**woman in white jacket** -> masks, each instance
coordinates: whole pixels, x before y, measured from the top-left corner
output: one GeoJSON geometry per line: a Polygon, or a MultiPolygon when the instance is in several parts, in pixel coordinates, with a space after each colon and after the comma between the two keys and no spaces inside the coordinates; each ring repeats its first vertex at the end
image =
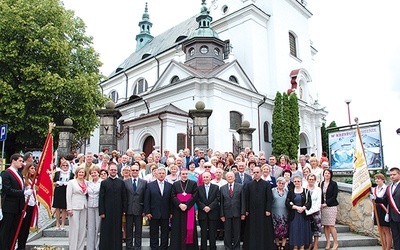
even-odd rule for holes
{"type": "Polygon", "coordinates": [[[99,201],[99,194],[101,182],[100,175],[100,168],[96,166],[93,166],[89,169],[89,173],[92,179],[88,183],[88,218],[87,225],[88,223],[87,240],[87,250],[99,250],[99,238],[101,219],[99,215],[99,207],[98,209],[99,201]]]}
{"type": "Polygon", "coordinates": [[[69,216],[69,249],[84,250],[84,241],[86,233],[87,205],[88,206],[86,197],[87,191],[88,181],[85,180],[86,172],[84,167],[78,167],[75,171],[75,179],[73,179],[68,182],[66,195],[67,201],[67,212],[69,216]]]}
{"type": "Polygon", "coordinates": [[[307,177],[307,179],[308,183],[307,188],[311,194],[312,204],[311,208],[308,210],[306,210],[306,215],[312,217],[311,220],[311,228],[314,240],[313,239],[313,244],[310,244],[309,249],[310,250],[317,250],[318,248],[318,242],[319,238],[321,235],[322,224],[321,223],[321,215],[320,211],[321,203],[321,189],[316,185],[316,181],[317,179],[316,175],[311,173],[307,177]]]}

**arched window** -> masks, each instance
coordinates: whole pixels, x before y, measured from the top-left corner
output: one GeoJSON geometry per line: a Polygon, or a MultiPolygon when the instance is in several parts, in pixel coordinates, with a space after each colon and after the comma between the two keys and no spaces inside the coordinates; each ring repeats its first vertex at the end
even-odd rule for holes
{"type": "Polygon", "coordinates": [[[290,55],[295,56],[293,57],[297,57],[297,38],[295,34],[291,32],[289,32],[289,39],[290,51],[290,55]]]}
{"type": "Polygon", "coordinates": [[[241,127],[242,119],[242,114],[236,111],[230,111],[230,129],[236,130],[240,128],[241,127]]]}
{"type": "Polygon", "coordinates": [[[146,80],[142,78],[143,79],[139,79],[135,84],[133,94],[136,95],[140,94],[146,91],[147,91],[148,87],[148,84],[146,80]]]}
{"type": "Polygon", "coordinates": [[[179,149],[183,149],[186,148],[186,134],[180,133],[178,133],[177,136],[177,147],[178,151],[179,149]]]}
{"type": "Polygon", "coordinates": [[[171,84],[179,81],[180,80],[179,76],[176,75],[172,77],[170,81],[171,84]]]}
{"type": "Polygon", "coordinates": [[[264,136],[264,141],[266,142],[270,142],[270,132],[269,134],[270,128],[269,130],[270,126],[270,125],[268,121],[265,121],[264,124],[263,128],[264,136]]]}
{"type": "Polygon", "coordinates": [[[117,103],[118,99],[118,92],[114,90],[109,93],[109,98],[115,103],[117,103]]]}
{"type": "Polygon", "coordinates": [[[229,78],[229,81],[236,83],[238,83],[237,77],[236,77],[233,75],[232,74],[229,78]]]}

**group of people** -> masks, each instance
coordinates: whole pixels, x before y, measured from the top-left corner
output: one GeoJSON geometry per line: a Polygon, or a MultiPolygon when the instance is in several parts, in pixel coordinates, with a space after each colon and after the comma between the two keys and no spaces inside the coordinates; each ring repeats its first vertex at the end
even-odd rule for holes
{"type": "MultiPolygon", "coordinates": [[[[253,151],[248,149],[234,157],[232,153],[221,153],[217,151],[196,149],[193,156],[188,148],[175,155],[166,148],[162,154],[156,151],[146,157],[143,153],[135,154],[130,150],[119,157],[119,152],[108,155],[107,150],[95,155],[91,153],[81,156],[68,155],[60,161],[58,170],[53,179],[55,187],[53,206],[56,210],[56,230],[64,230],[65,218],[68,214],[70,226],[70,249],[82,249],[87,228],[87,249],[112,249],[122,247],[122,242],[126,241],[127,249],[140,249],[143,221],[144,217],[150,227],[150,244],[153,249],[175,249],[198,248],[196,222],[200,225],[200,249],[216,249],[216,239],[223,239],[226,249],[239,249],[241,240],[245,249],[285,249],[287,243],[298,249],[308,248],[317,250],[322,224],[328,239],[333,236],[333,249],[338,247],[335,225],[338,187],[332,179],[332,174],[326,161],[320,161],[315,157],[299,156],[298,163],[283,155],[278,158],[274,156],[266,157],[262,151],[256,156],[253,151]],[[260,239],[259,235],[267,235],[260,239]],[[106,239],[100,235],[107,235],[106,239]]],[[[331,246],[328,240],[327,249],[331,246]]]]}
{"type": "Polygon", "coordinates": [[[386,178],[383,174],[379,173],[374,176],[376,187],[372,188],[370,198],[376,201],[373,215],[372,215],[375,225],[378,225],[380,229],[379,231],[381,238],[383,249],[388,250],[392,249],[392,242],[395,250],[400,250],[400,213],[399,209],[400,205],[400,189],[398,184],[400,183],[400,167],[391,167],[389,170],[390,179],[392,180],[392,184],[386,185],[385,182],[386,178]]]}
{"type": "Polygon", "coordinates": [[[17,249],[25,249],[30,229],[37,227],[38,207],[36,200],[36,193],[34,187],[35,182],[34,178],[37,166],[32,162],[23,163],[23,157],[19,154],[13,154],[10,158],[10,167],[1,172],[0,185],[1,192],[0,213],[0,249],[5,250],[11,249],[16,235],[18,242],[17,249]],[[16,234],[19,223],[20,225],[20,229],[18,234],[16,234]],[[26,200],[28,202],[23,214],[26,200]]]}
{"type": "MultiPolygon", "coordinates": [[[[327,161],[315,157],[299,156],[298,163],[283,155],[278,157],[272,156],[266,157],[262,151],[257,156],[249,149],[235,157],[230,153],[213,152],[209,150],[196,149],[193,156],[188,148],[175,155],[165,149],[163,154],[155,152],[147,156],[130,152],[114,160],[105,152],[96,158],[92,153],[85,154],[83,161],[72,154],[61,158],[53,177],[54,189],[53,206],[56,218],[56,230],[64,230],[65,220],[68,215],[70,228],[69,233],[69,249],[83,249],[86,240],[86,249],[121,249],[125,240],[127,249],[141,249],[143,224],[150,224],[150,245],[152,249],[199,249],[216,249],[216,239],[224,239],[225,249],[239,249],[243,240],[243,249],[285,249],[289,244],[296,249],[318,249],[318,240],[323,229],[327,240],[326,249],[338,249],[337,233],[335,227],[338,202],[338,187],[336,182],[332,180],[333,174],[327,161]],[[200,245],[198,239],[196,223],[200,226],[200,245]]],[[[37,213],[33,177],[37,166],[33,163],[26,164],[22,176],[18,170],[23,164],[22,156],[16,154],[11,157],[11,167],[2,172],[3,182],[2,202],[0,213],[0,242],[2,249],[9,249],[15,230],[16,221],[20,216],[24,202],[29,196],[28,208],[18,238],[18,249],[25,249],[26,239],[37,213]]],[[[378,188],[375,192],[377,202],[387,202],[391,199],[379,184],[380,176],[376,176],[378,188]]],[[[397,217],[389,206],[378,206],[390,214],[392,219],[397,217]]],[[[396,171],[393,177],[400,176],[396,171]]]]}

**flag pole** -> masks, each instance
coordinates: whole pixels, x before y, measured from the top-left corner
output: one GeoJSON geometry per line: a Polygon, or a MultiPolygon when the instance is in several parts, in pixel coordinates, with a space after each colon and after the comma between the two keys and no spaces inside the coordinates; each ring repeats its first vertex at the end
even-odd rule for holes
{"type": "MultiPolygon", "coordinates": [[[[29,195],[26,200],[21,214],[17,229],[14,236],[12,244],[10,248],[10,250],[14,250],[15,249],[15,245],[20,231],[23,220],[25,216],[26,211],[28,204],[31,195],[29,195]]],[[[39,163],[38,171],[35,171],[35,172],[32,183],[31,182],[30,189],[33,189],[33,187],[36,182],[36,180],[38,173],[40,173],[42,165],[42,156],[41,159],[39,163]]],[[[55,126],[55,124],[53,123],[49,123],[49,127],[48,134],[46,138],[46,141],[44,145],[46,146],[49,140],[49,135],[51,135],[52,131],[52,130],[55,126]]]]}
{"type": "MultiPolygon", "coordinates": [[[[364,165],[368,171],[368,167],[366,164],[364,146],[362,140],[361,132],[360,130],[359,123],[359,119],[356,117],[354,120],[356,124],[356,138],[356,142],[359,141],[360,143],[360,149],[362,154],[361,157],[363,162],[361,165],[365,164],[364,165]]],[[[381,242],[383,250],[386,249],[386,245],[383,240],[382,237],[382,229],[380,225],[379,218],[376,207],[376,204],[374,200],[372,200],[373,207],[374,211],[375,218],[377,222],[378,229],[381,242]]],[[[361,192],[360,197],[358,197],[356,203],[358,203],[359,199],[360,198],[364,197],[367,193],[367,189],[362,193],[361,192]]],[[[368,180],[371,185],[371,183],[369,177],[369,173],[368,175],[368,180]]],[[[361,159],[355,159],[354,163],[361,159]]],[[[354,207],[354,202],[353,205],[354,207]]]]}
{"type": "Polygon", "coordinates": [[[376,204],[375,200],[372,200],[373,207],[374,209],[374,213],[377,224],[378,229],[381,243],[382,249],[384,250],[386,249],[386,245],[385,241],[383,241],[382,229],[380,224],[379,217],[376,206],[376,204]]]}

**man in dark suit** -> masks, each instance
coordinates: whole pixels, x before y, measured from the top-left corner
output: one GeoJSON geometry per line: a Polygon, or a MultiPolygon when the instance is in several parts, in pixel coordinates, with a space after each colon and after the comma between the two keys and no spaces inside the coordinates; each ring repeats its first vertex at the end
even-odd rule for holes
{"type": "Polygon", "coordinates": [[[139,166],[135,164],[131,166],[131,170],[132,178],[124,180],[125,185],[126,189],[127,199],[126,225],[127,231],[127,243],[126,245],[128,250],[137,249],[141,249],[142,231],[142,220],[144,215],[143,211],[144,205],[144,197],[146,190],[147,186],[147,182],[145,180],[138,178],[139,170],[139,166]],[[134,248],[133,246],[133,224],[135,224],[135,232],[134,239],[135,237],[134,248]]]}
{"type": "MultiPolygon", "coordinates": [[[[235,173],[235,183],[238,183],[243,185],[244,188],[247,184],[248,183],[252,181],[252,176],[244,172],[246,167],[245,162],[238,162],[237,164],[238,172],[235,173]]],[[[245,219],[241,221],[241,230],[240,235],[241,241],[244,241],[245,232],[246,220],[248,219],[245,219]]]]}
{"type": "Polygon", "coordinates": [[[166,174],[166,170],[163,168],[159,168],[157,171],[157,180],[152,182],[148,183],[145,195],[144,204],[144,212],[146,216],[150,222],[150,245],[151,249],[167,250],[168,246],[169,226],[169,220],[171,213],[171,196],[172,184],[165,181],[166,174]],[[161,228],[161,244],[159,241],[159,231],[161,228]]]}
{"type": "Polygon", "coordinates": [[[122,155],[121,159],[121,163],[119,163],[117,164],[118,170],[118,177],[122,178],[122,176],[121,172],[122,168],[126,167],[127,166],[132,166],[129,163],[129,156],[125,154],[126,155],[122,155]]]}
{"type": "Polygon", "coordinates": [[[23,159],[21,155],[17,154],[13,154],[10,159],[11,165],[9,168],[1,173],[2,181],[2,195],[1,193],[2,204],[3,218],[0,222],[0,249],[4,249],[7,250],[11,248],[12,242],[16,233],[17,228],[25,202],[24,195],[31,195],[33,191],[32,189],[28,189],[24,191],[24,185],[23,178],[21,174],[18,170],[22,167],[23,159]]]}
{"type": "Polygon", "coordinates": [[[200,250],[207,250],[207,235],[209,235],[210,250],[216,250],[216,242],[217,222],[219,218],[219,205],[220,195],[218,186],[210,183],[211,179],[211,173],[205,171],[202,176],[203,176],[203,184],[198,187],[198,199],[197,203],[198,207],[198,218],[201,229],[201,245],[200,250]]]}
{"type": "Polygon", "coordinates": [[[392,183],[387,187],[386,192],[382,198],[376,197],[372,197],[375,198],[377,203],[385,203],[389,204],[389,220],[390,226],[392,233],[394,245],[394,250],[400,250],[400,211],[399,213],[400,207],[400,168],[398,167],[391,167],[389,171],[390,176],[392,183]]]}
{"type": "Polygon", "coordinates": [[[235,173],[235,183],[238,183],[243,185],[244,186],[251,181],[252,181],[252,176],[246,173],[245,172],[245,166],[246,168],[245,162],[238,162],[237,166],[238,168],[238,172],[235,173]]]}
{"type": "Polygon", "coordinates": [[[224,241],[225,249],[240,250],[240,232],[241,220],[245,220],[245,202],[243,189],[243,185],[235,182],[235,175],[231,172],[227,172],[226,177],[228,183],[220,188],[220,217],[224,224],[224,241]]]}

